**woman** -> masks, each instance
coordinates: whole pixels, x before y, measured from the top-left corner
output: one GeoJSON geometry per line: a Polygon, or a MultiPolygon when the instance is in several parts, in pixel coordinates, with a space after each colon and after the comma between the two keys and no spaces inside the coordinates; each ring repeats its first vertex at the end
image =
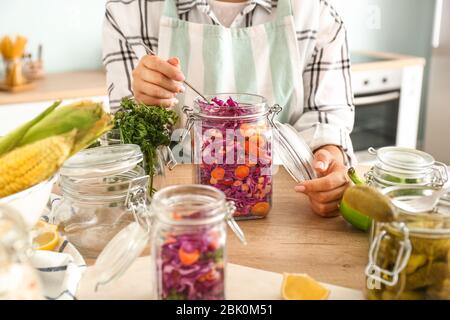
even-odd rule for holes
{"type": "Polygon", "coordinates": [[[256,93],[268,98],[269,103],[277,103],[284,107],[279,120],[293,125],[314,150],[314,166],[320,178],[299,184],[294,191],[308,195],[313,211],[324,217],[336,216],[339,201],[348,184],[346,173],[347,165],[353,158],[352,144],[349,135],[353,127],[354,111],[350,75],[350,65],[346,34],[342,21],[331,5],[325,0],[159,0],[109,0],[106,6],[106,17],[104,27],[104,63],[106,67],[112,111],[116,110],[122,96],[134,96],[137,100],[150,105],[160,105],[177,108],[185,101],[193,101],[193,93],[182,85],[182,81],[187,78],[195,86],[204,92],[241,92],[256,93]],[[153,50],[158,56],[148,55],[146,48],[153,50]]]}

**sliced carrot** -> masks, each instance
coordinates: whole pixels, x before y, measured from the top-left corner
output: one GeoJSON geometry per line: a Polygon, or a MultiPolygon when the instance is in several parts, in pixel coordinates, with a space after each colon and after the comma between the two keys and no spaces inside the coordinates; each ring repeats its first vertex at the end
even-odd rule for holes
{"type": "Polygon", "coordinates": [[[247,166],[241,165],[242,166],[238,166],[235,170],[235,176],[240,179],[243,179],[249,176],[250,170],[247,166]]]}
{"type": "Polygon", "coordinates": [[[270,204],[267,202],[258,202],[252,207],[251,212],[253,214],[259,216],[264,216],[268,214],[271,208],[270,204]]]}
{"type": "Polygon", "coordinates": [[[242,123],[239,128],[240,132],[242,136],[248,136],[246,137],[253,135],[257,130],[257,129],[254,124],[248,123],[242,123]]]}
{"type": "Polygon", "coordinates": [[[199,250],[196,250],[192,252],[187,252],[180,248],[178,254],[179,254],[179,258],[182,264],[188,266],[193,264],[197,262],[200,256],[200,254],[199,250]]]}
{"type": "Polygon", "coordinates": [[[216,167],[215,169],[211,171],[211,177],[212,177],[217,180],[221,180],[223,179],[225,175],[225,171],[224,169],[220,167],[216,167]]]}
{"type": "Polygon", "coordinates": [[[233,180],[223,180],[222,183],[223,185],[228,186],[232,186],[234,182],[233,180]]]}
{"type": "Polygon", "coordinates": [[[165,244],[172,244],[177,242],[176,238],[172,236],[168,236],[165,241],[165,244]]]}

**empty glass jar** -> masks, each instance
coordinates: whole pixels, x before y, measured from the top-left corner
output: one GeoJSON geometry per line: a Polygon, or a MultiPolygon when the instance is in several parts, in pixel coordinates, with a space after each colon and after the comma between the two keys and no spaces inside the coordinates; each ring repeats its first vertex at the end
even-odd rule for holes
{"type": "Polygon", "coordinates": [[[448,171],[446,165],[436,161],[431,155],[421,151],[413,149],[398,147],[386,147],[376,150],[372,148],[368,151],[377,157],[375,165],[371,169],[366,175],[366,179],[369,184],[379,188],[384,188],[392,186],[406,185],[415,186],[429,186],[437,188],[441,188],[448,180],[448,171]]]}
{"type": "Polygon", "coordinates": [[[62,168],[59,182],[62,194],[62,200],[53,209],[54,223],[58,224],[61,232],[80,252],[84,257],[91,258],[97,257],[111,239],[122,229],[134,221],[133,213],[130,209],[131,204],[145,206],[147,202],[147,187],[149,178],[139,164],[144,158],[138,146],[134,145],[119,144],[115,145],[88,149],[79,153],[67,161],[62,168]]]}

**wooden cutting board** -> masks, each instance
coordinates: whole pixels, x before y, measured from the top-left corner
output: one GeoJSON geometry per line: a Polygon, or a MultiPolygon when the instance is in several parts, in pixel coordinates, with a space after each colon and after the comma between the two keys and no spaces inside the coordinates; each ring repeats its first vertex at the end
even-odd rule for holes
{"type": "MultiPolygon", "coordinates": [[[[99,288],[98,292],[94,292],[96,276],[93,267],[88,267],[84,276],[80,283],[76,296],[82,300],[89,299],[94,300],[98,299],[117,300],[148,300],[154,298],[151,291],[152,285],[151,264],[150,257],[146,256],[138,259],[123,276],[112,283],[99,288]]],[[[280,274],[228,263],[227,268],[227,282],[226,286],[227,294],[227,298],[233,300],[276,300],[281,299],[280,292],[282,280],[282,275],[280,274]]],[[[330,300],[360,300],[364,299],[363,293],[359,291],[342,287],[325,284],[323,284],[331,290],[330,300]]]]}

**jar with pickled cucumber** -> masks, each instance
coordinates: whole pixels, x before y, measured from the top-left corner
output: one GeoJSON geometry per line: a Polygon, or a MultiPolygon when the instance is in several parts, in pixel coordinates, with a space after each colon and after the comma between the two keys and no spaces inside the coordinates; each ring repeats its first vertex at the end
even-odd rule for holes
{"type": "MultiPolygon", "coordinates": [[[[366,269],[368,298],[374,300],[413,300],[436,299],[450,300],[450,193],[439,200],[438,204],[430,212],[412,213],[401,210],[393,203],[396,214],[395,220],[391,222],[378,222],[374,228],[374,235],[369,254],[369,263],[366,269]]],[[[417,187],[395,187],[387,188],[382,191],[386,196],[397,201],[405,201],[426,196],[431,194],[437,190],[435,188],[417,187]]]]}
{"type": "Polygon", "coordinates": [[[368,184],[380,189],[388,187],[404,185],[415,186],[428,186],[436,188],[442,188],[448,180],[448,170],[446,165],[437,161],[430,155],[424,152],[418,150],[400,147],[386,147],[376,150],[370,147],[369,152],[377,157],[374,165],[365,176],[366,180],[368,184]]]}

